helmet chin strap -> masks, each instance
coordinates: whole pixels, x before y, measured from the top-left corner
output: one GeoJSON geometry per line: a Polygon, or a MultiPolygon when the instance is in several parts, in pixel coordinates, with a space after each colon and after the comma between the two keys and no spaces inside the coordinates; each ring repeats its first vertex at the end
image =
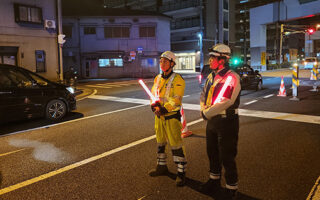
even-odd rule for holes
{"type": "Polygon", "coordinates": [[[173,61],[170,61],[170,67],[165,71],[163,72],[167,72],[166,73],[170,71],[170,69],[174,68],[173,67],[172,65],[171,67],[171,62],[173,61]]]}

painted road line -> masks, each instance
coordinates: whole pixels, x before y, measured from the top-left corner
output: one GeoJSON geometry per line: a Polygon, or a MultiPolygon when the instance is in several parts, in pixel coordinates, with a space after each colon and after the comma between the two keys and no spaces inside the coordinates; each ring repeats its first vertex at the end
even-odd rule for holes
{"type": "MultiPolygon", "coordinates": [[[[302,122],[307,123],[320,124],[320,116],[306,115],[290,113],[271,112],[267,111],[248,110],[246,109],[239,109],[239,115],[242,116],[255,117],[273,119],[285,120],[289,121],[302,122]]],[[[132,98],[124,98],[109,96],[94,95],[89,98],[92,99],[107,100],[126,103],[135,103],[139,104],[139,103],[147,105],[151,104],[149,100],[138,99],[132,98]]],[[[193,104],[183,103],[183,107],[185,110],[189,110],[200,111],[200,105],[198,104],[193,104]]]]}
{"type": "MultiPolygon", "coordinates": [[[[103,100],[115,101],[116,102],[126,103],[143,104],[148,105],[150,104],[150,100],[141,99],[133,98],[124,98],[111,96],[95,95],[94,95],[89,97],[90,99],[103,100]]],[[[200,105],[198,104],[193,104],[183,103],[183,108],[189,110],[193,110],[200,111],[200,105]]]]}
{"type": "Polygon", "coordinates": [[[36,130],[45,129],[52,127],[53,127],[57,126],[71,123],[88,119],[98,117],[105,115],[111,114],[115,113],[129,110],[145,106],[146,105],[139,105],[131,107],[130,107],[113,111],[108,112],[95,115],[85,117],[68,121],[63,122],[55,124],[53,124],[49,125],[26,130],[14,132],[8,134],[0,135],[0,137],[3,137],[12,135],[20,133],[23,133],[36,130]]]}
{"type": "Polygon", "coordinates": [[[184,98],[189,97],[191,95],[186,95],[184,96],[182,97],[184,98]]]}
{"type": "MultiPolygon", "coordinates": [[[[85,98],[91,99],[102,100],[107,100],[111,101],[120,102],[140,104],[140,105],[135,106],[117,110],[99,114],[85,117],[77,119],[59,123],[40,127],[11,133],[0,136],[1,137],[27,132],[35,130],[43,129],[61,125],[75,122],[105,115],[124,111],[141,107],[145,106],[150,104],[150,100],[131,98],[124,98],[109,96],[93,95],[85,98]]],[[[260,111],[243,109],[239,109],[239,115],[242,116],[254,117],[263,118],[283,120],[298,122],[310,123],[315,124],[320,124],[320,116],[307,115],[303,115],[290,113],[282,113],[276,112],[260,111]]],[[[200,104],[192,104],[184,103],[182,107],[186,110],[200,111],[200,104]]]]}
{"type": "Polygon", "coordinates": [[[1,154],[0,153],[0,157],[1,157],[15,153],[25,150],[26,149],[20,149],[15,151],[14,151],[1,154]]]}
{"type": "Polygon", "coordinates": [[[98,92],[97,91],[95,88],[94,91],[88,96],[86,96],[80,99],[77,99],[77,101],[80,101],[94,95],[98,92]]]}
{"type": "MultiPolygon", "coordinates": [[[[107,157],[111,155],[122,151],[141,144],[149,141],[156,138],[156,137],[157,136],[153,135],[139,140],[120,147],[114,149],[95,156],[86,159],[75,163],[64,167],[57,170],[53,171],[47,173],[31,179],[24,181],[8,187],[4,188],[0,190],[0,195],[2,195],[16,190],[38,182],[49,178],[54,176],[71,170],[87,164],[103,158],[107,157]]],[[[192,125],[200,122],[204,120],[200,119],[191,122],[187,124],[187,126],[191,126],[192,125]]]]}
{"type": "Polygon", "coordinates": [[[309,123],[316,124],[320,124],[320,116],[308,115],[297,114],[291,113],[285,113],[275,112],[263,111],[251,110],[243,109],[239,109],[239,115],[241,116],[254,117],[263,118],[274,119],[290,121],[297,122],[309,123]]]}
{"type": "Polygon", "coordinates": [[[320,177],[319,177],[316,182],[308,196],[306,200],[319,200],[320,198],[320,177]]]}
{"type": "Polygon", "coordinates": [[[270,94],[270,95],[265,96],[262,98],[268,98],[274,96],[274,94],[270,94]]]}
{"type": "Polygon", "coordinates": [[[253,100],[251,101],[243,104],[246,105],[247,105],[257,102],[259,100],[253,100]]]}
{"type": "Polygon", "coordinates": [[[92,85],[91,85],[86,85],[86,87],[100,88],[103,88],[108,89],[113,87],[104,86],[92,85]]]}

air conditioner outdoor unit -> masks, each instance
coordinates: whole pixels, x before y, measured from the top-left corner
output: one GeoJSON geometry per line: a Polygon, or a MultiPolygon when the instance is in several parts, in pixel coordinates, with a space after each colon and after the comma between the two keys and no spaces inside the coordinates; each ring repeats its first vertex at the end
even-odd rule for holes
{"type": "Polygon", "coordinates": [[[53,20],[45,20],[45,28],[50,28],[55,29],[56,27],[55,21],[53,20]]]}

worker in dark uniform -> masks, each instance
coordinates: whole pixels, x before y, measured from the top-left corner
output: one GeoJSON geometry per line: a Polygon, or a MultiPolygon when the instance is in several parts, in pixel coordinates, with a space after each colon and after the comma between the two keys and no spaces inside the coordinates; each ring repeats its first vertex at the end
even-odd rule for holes
{"type": "Polygon", "coordinates": [[[210,68],[214,71],[208,76],[200,98],[201,116],[207,121],[206,132],[207,153],[209,158],[210,168],[209,180],[200,188],[207,193],[216,192],[220,191],[221,170],[223,165],[225,170],[226,188],[226,192],[223,199],[236,199],[236,197],[238,186],[238,177],[235,159],[237,153],[237,149],[239,126],[238,108],[240,101],[240,92],[241,88],[240,83],[240,77],[228,67],[228,61],[230,57],[231,51],[227,45],[222,44],[218,44],[209,49],[210,63],[210,68]]]}

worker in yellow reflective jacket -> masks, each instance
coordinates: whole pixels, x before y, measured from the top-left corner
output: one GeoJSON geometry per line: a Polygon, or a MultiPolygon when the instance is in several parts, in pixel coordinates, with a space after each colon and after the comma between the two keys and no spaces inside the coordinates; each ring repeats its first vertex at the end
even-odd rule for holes
{"type": "Polygon", "coordinates": [[[223,200],[236,199],[238,184],[238,177],[235,159],[237,152],[239,125],[238,107],[240,102],[240,92],[241,88],[240,83],[240,78],[238,74],[229,69],[228,62],[231,52],[230,48],[226,45],[222,44],[218,44],[209,49],[209,56],[210,68],[214,71],[208,76],[200,98],[201,116],[207,121],[206,132],[207,153],[209,159],[210,169],[209,180],[202,187],[203,192],[207,193],[220,191],[221,170],[223,165],[225,171],[226,189],[223,200]]]}
{"type": "Polygon", "coordinates": [[[160,65],[162,73],[156,76],[154,80],[154,84],[151,91],[155,97],[160,100],[151,103],[151,108],[155,115],[155,129],[158,148],[157,155],[157,164],[156,168],[150,171],[149,175],[153,177],[155,176],[168,175],[168,169],[166,163],[166,145],[168,141],[171,148],[174,162],[176,163],[178,168],[177,170],[176,185],[182,187],[185,183],[185,177],[186,161],[184,148],[181,136],[181,131],[182,127],[180,119],[181,117],[180,110],[182,103],[182,98],[184,94],[185,82],[181,75],[173,72],[173,66],[174,68],[176,58],[174,53],[170,51],[165,51],[160,58],[160,65]]]}

